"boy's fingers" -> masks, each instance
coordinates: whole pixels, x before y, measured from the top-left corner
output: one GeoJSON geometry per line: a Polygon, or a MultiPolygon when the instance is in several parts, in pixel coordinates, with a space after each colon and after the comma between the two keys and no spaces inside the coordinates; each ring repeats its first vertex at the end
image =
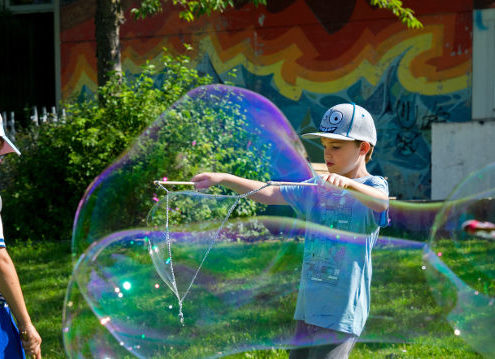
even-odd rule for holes
{"type": "Polygon", "coordinates": [[[327,180],[327,182],[328,182],[333,185],[337,184],[336,183],[336,179],[334,175],[332,174],[330,174],[327,180]]]}
{"type": "Polygon", "coordinates": [[[207,180],[209,179],[197,179],[197,180],[193,182],[195,182],[195,187],[198,189],[208,188],[211,184],[209,183],[211,182],[207,180]]]}
{"type": "Polygon", "coordinates": [[[195,182],[195,187],[198,188],[207,178],[206,174],[198,174],[191,178],[191,181],[194,182],[195,182]]]}
{"type": "Polygon", "coordinates": [[[346,183],[345,179],[338,175],[334,174],[328,174],[326,178],[326,182],[336,187],[342,188],[346,188],[346,183]]]}
{"type": "Polygon", "coordinates": [[[193,176],[191,180],[191,181],[196,182],[200,180],[201,178],[202,176],[203,178],[203,174],[198,174],[194,176],[193,176]]]}

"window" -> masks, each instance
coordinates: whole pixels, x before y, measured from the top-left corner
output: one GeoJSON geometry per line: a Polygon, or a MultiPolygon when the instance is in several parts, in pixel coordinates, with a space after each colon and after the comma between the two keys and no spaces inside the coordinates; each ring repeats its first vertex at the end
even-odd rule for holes
{"type": "Polygon", "coordinates": [[[4,0],[4,4],[6,8],[7,8],[14,13],[31,13],[50,12],[54,12],[54,0],[4,0]]]}
{"type": "Polygon", "coordinates": [[[52,4],[53,2],[53,0],[10,0],[10,6],[25,5],[31,5],[48,4],[52,4]]]}

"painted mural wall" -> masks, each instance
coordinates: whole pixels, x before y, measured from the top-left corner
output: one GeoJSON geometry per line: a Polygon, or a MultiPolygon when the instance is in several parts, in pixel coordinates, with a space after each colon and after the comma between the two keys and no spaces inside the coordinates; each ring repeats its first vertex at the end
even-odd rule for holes
{"type": "MultiPolygon", "coordinates": [[[[268,6],[258,8],[239,0],[238,7],[223,14],[202,18],[191,24],[179,20],[177,10],[168,6],[161,15],[138,22],[128,19],[121,29],[123,65],[126,72],[137,73],[140,65],[149,60],[158,64],[164,47],[175,53],[185,53],[184,43],[192,44],[193,50],[188,52],[197,68],[212,75],[219,83],[228,80],[266,96],[280,108],[299,134],[318,127],[321,117],[327,108],[339,103],[352,101],[368,109],[375,119],[378,133],[378,142],[373,160],[369,166],[369,172],[389,177],[391,195],[404,199],[429,199],[431,190],[431,124],[441,122],[463,122],[471,120],[472,36],[472,2],[464,0],[436,1],[424,0],[406,3],[413,8],[424,25],[424,30],[408,30],[389,12],[373,8],[364,0],[270,0],[268,6]],[[237,68],[237,78],[231,78],[228,72],[237,68]]],[[[65,98],[96,90],[96,67],[94,33],[94,2],[85,0],[67,0],[62,2],[61,46],[62,50],[62,91],[65,98]]],[[[318,142],[304,141],[312,162],[323,161],[322,149],[318,142]]],[[[125,4],[128,10],[132,3],[125,4]]]]}

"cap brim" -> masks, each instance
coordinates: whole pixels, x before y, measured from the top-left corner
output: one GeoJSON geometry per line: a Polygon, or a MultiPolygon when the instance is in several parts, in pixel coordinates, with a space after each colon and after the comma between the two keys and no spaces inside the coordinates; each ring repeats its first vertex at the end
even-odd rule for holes
{"type": "Polygon", "coordinates": [[[10,153],[16,153],[17,155],[21,155],[20,151],[16,148],[14,144],[5,136],[1,136],[4,142],[0,149],[0,155],[4,155],[10,153]]]}
{"type": "Polygon", "coordinates": [[[349,141],[354,141],[354,139],[352,138],[341,135],[331,133],[317,132],[315,133],[310,133],[304,134],[303,133],[302,138],[309,139],[314,139],[323,137],[324,138],[336,139],[340,140],[349,141]]]}

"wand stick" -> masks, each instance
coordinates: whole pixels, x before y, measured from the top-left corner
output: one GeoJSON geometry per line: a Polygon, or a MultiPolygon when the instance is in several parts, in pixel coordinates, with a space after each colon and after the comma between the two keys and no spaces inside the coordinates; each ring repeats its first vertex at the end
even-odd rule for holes
{"type": "MultiPolygon", "coordinates": [[[[317,183],[295,182],[273,181],[268,181],[267,184],[275,186],[315,186],[319,185],[317,183]]],[[[186,181],[160,181],[156,180],[153,184],[168,185],[189,185],[194,186],[196,182],[186,181]]]]}

